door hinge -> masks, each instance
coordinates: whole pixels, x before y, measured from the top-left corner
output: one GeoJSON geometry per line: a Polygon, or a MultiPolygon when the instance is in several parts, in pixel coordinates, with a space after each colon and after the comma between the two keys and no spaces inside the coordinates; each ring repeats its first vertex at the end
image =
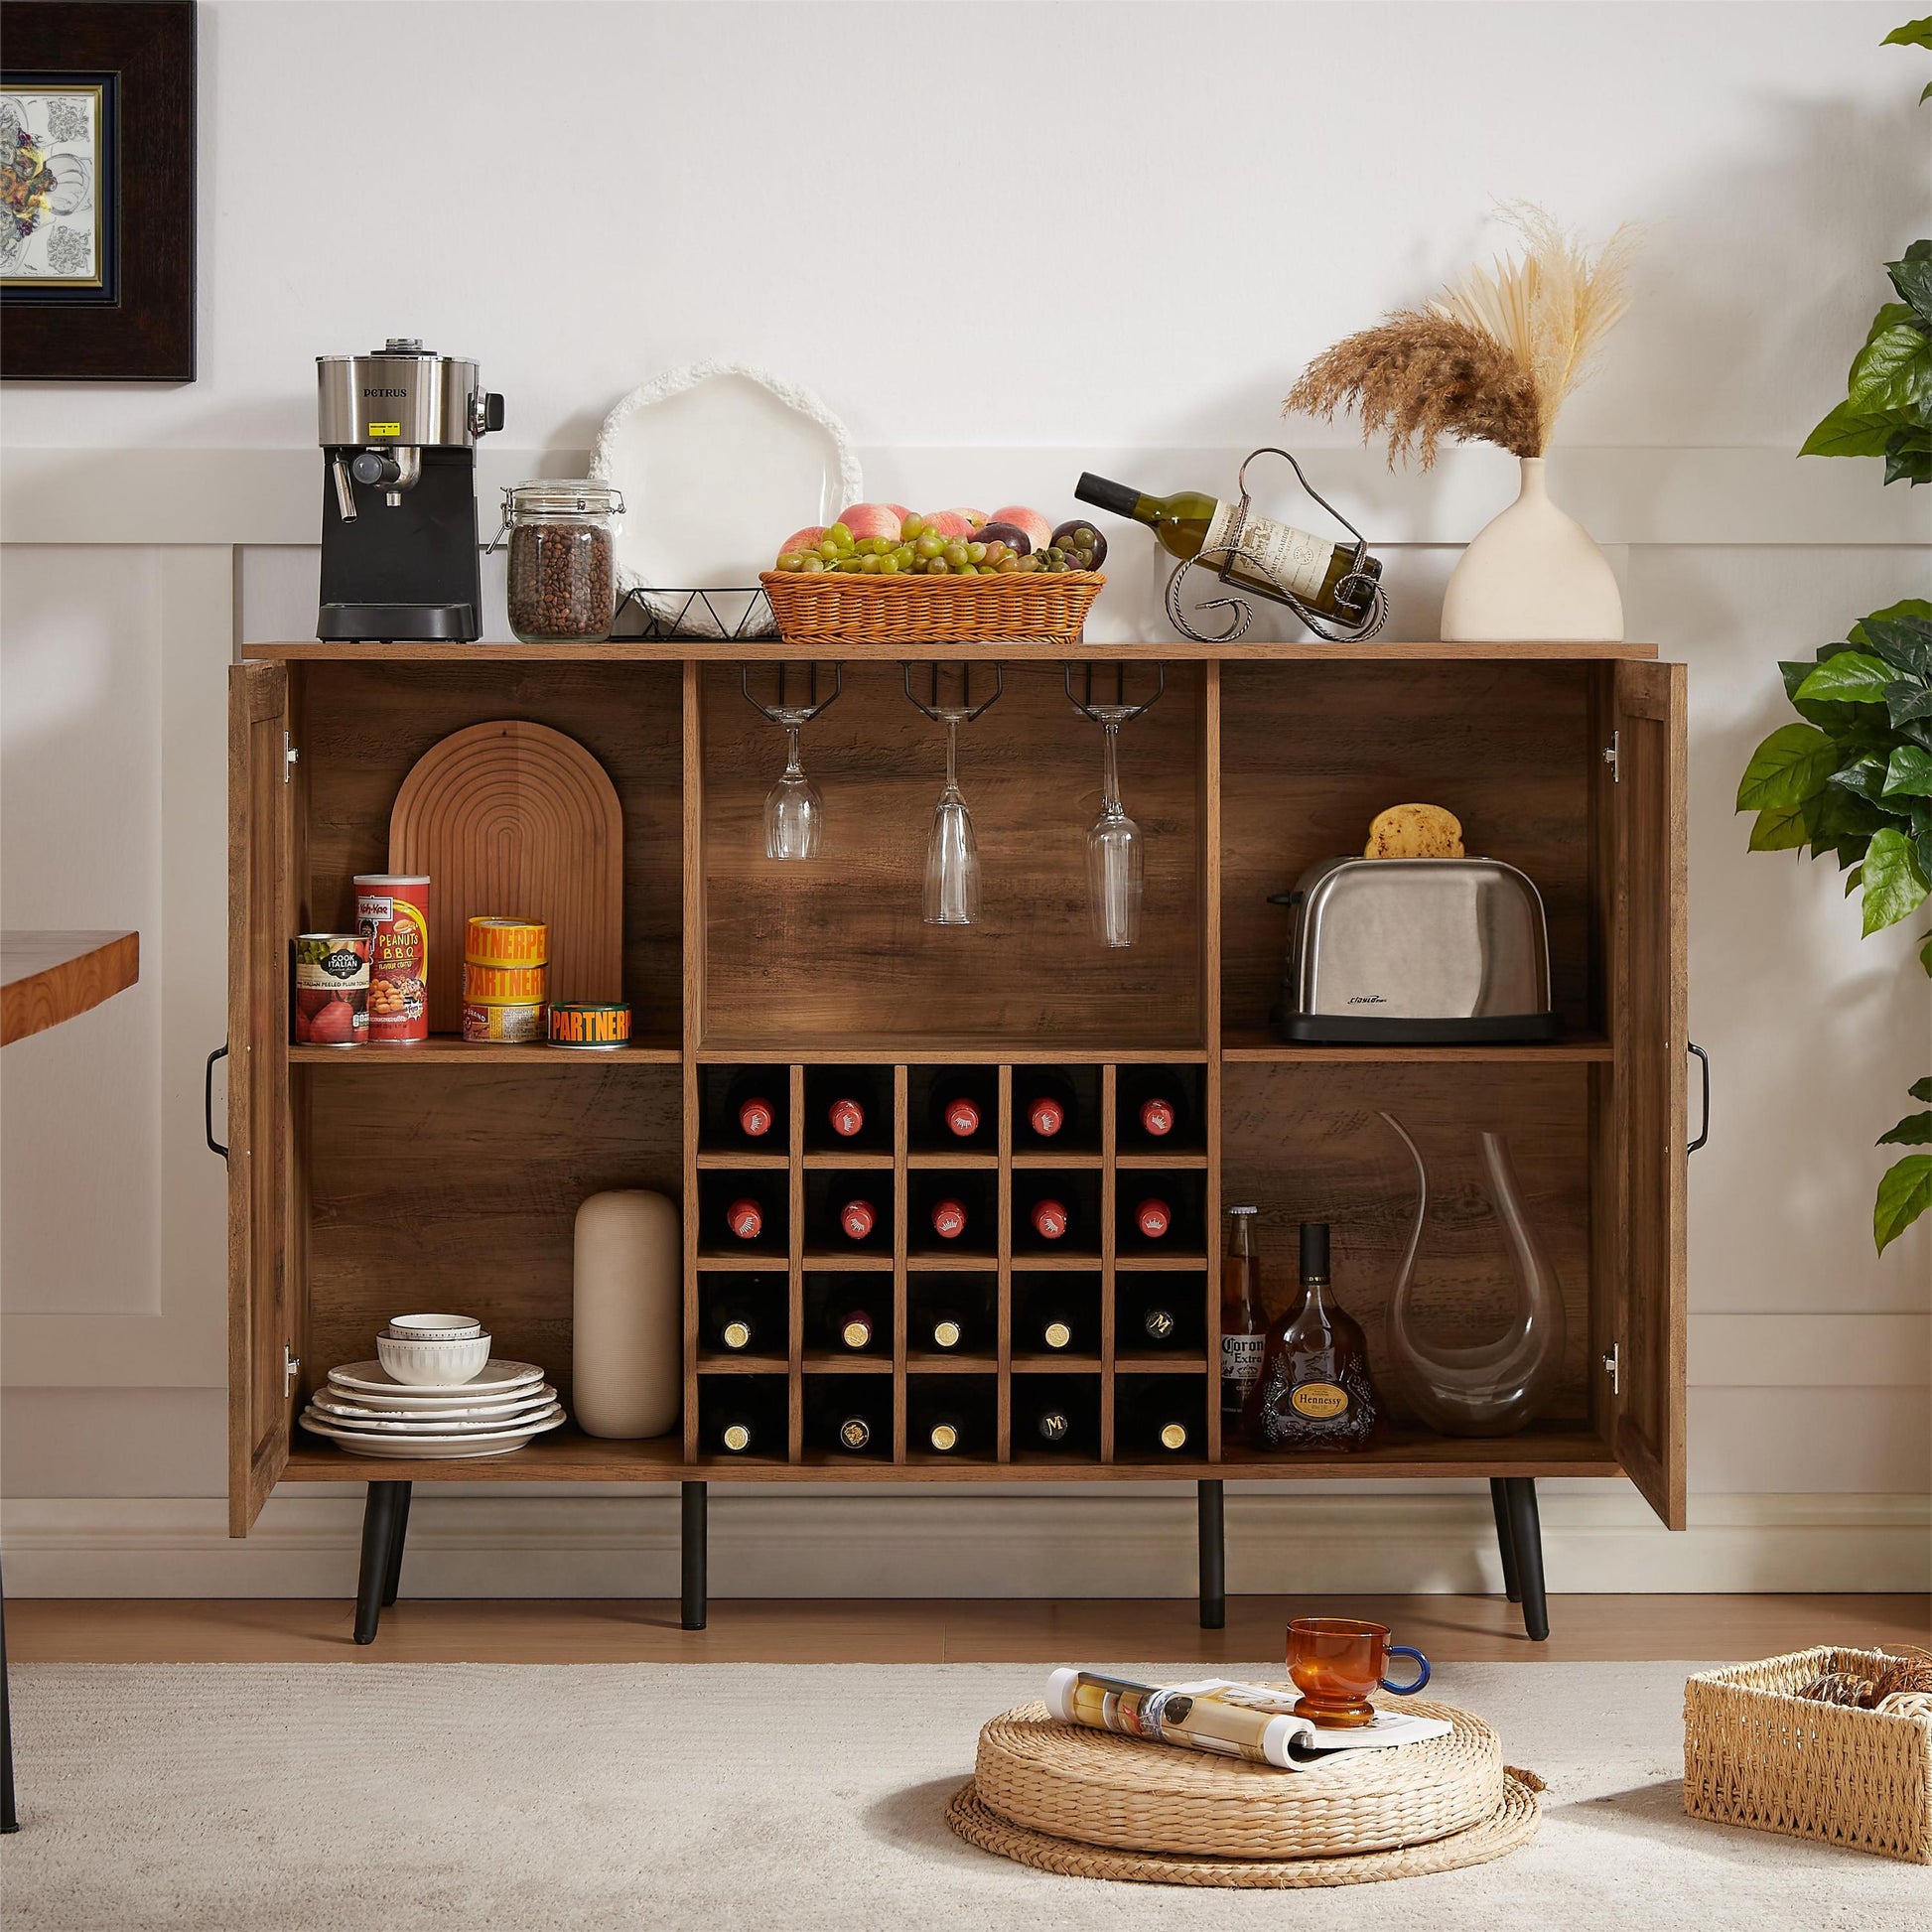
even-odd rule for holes
{"type": "Polygon", "coordinates": [[[1612,1396],[1620,1395],[1620,1344],[1613,1343],[1609,1350],[1603,1353],[1600,1358],[1601,1367],[1610,1377],[1612,1396]]]}
{"type": "Polygon", "coordinates": [[[292,1395],[301,1369],[301,1359],[293,1356],[285,1342],[284,1353],[284,1401],[292,1395]]]}
{"type": "Polygon", "coordinates": [[[285,783],[289,782],[292,768],[299,760],[299,750],[292,745],[290,732],[285,731],[283,735],[284,741],[284,768],[283,775],[285,783]]]}
{"type": "Polygon", "coordinates": [[[1600,755],[1603,762],[1611,769],[1613,783],[1620,783],[1620,730],[1613,730],[1609,745],[1603,748],[1600,755]]]}

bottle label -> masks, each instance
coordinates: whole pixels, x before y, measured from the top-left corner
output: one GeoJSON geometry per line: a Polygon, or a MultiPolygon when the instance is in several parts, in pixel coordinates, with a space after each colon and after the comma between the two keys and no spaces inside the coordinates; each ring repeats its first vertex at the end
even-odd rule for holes
{"type": "Polygon", "coordinates": [[[1300,1415],[1316,1420],[1331,1420],[1342,1415],[1350,1405],[1347,1392],[1337,1384],[1317,1381],[1301,1384],[1291,1391],[1290,1404],[1300,1415]]]}
{"type": "Polygon", "coordinates": [[[1222,1373],[1224,1382],[1232,1384],[1244,1394],[1258,1379],[1265,1346],[1265,1335],[1261,1333],[1225,1333],[1221,1339],[1222,1373]]]}
{"type": "MultiPolygon", "coordinates": [[[[1242,527],[1240,545],[1242,555],[1263,565],[1278,583],[1307,604],[1318,601],[1336,547],[1330,540],[1249,513],[1242,527]]],[[[1222,501],[1217,507],[1200,554],[1203,563],[1214,565],[1228,550],[1236,506],[1222,501]]]]}

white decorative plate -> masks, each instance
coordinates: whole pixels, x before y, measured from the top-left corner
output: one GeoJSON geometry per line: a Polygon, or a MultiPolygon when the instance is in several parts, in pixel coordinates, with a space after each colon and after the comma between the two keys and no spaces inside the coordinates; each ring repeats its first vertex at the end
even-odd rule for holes
{"type": "Polygon", "coordinates": [[[563,1407],[555,1402],[539,1405],[527,1413],[506,1418],[478,1418],[429,1421],[388,1417],[353,1419],[340,1417],[312,1406],[303,1417],[305,1428],[312,1422],[345,1437],[369,1434],[414,1437],[471,1437],[538,1427],[550,1428],[563,1419],[563,1407]]]}
{"type": "Polygon", "coordinates": [[[485,1393],[499,1395],[515,1388],[543,1382],[545,1372],[536,1365],[505,1359],[494,1359],[467,1383],[407,1385],[389,1376],[377,1360],[369,1360],[345,1365],[329,1370],[328,1381],[341,1389],[391,1395],[401,1394],[432,1402],[440,1398],[473,1399],[485,1393]]]}
{"type": "MultiPolygon", "coordinates": [[[[620,587],[638,591],[754,587],[787,536],[802,526],[827,523],[863,496],[863,474],[846,429],[812,392],[749,365],[705,360],[666,372],[623,397],[604,420],[592,457],[592,476],[621,489],[626,512],[615,543],[620,587]]],[[[682,600],[645,598],[658,617],[675,618],[682,600]]],[[[687,625],[709,624],[700,607],[687,615],[687,625]]]]}
{"type": "Polygon", "coordinates": [[[311,1404],[329,1414],[348,1419],[401,1417],[407,1419],[442,1420],[511,1415],[542,1407],[557,1399],[557,1390],[550,1384],[523,1386],[494,1399],[484,1397],[469,1402],[446,1398],[426,1403],[359,1392],[346,1392],[329,1385],[312,1393],[311,1404]]]}
{"type": "Polygon", "coordinates": [[[459,1437],[397,1437],[374,1434],[357,1436],[305,1417],[304,1428],[357,1454],[390,1458],[445,1459],[506,1452],[524,1447],[536,1434],[562,1425],[564,1419],[560,1414],[554,1421],[536,1426],[519,1426],[510,1431],[459,1437]]]}

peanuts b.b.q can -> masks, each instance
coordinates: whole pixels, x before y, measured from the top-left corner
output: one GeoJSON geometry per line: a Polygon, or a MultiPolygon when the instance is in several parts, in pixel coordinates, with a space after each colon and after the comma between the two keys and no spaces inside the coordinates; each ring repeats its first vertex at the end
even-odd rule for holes
{"type": "Polygon", "coordinates": [[[366,1036],[371,1044],[415,1044],[428,1039],[428,1016],[430,880],[427,876],[359,875],[354,878],[357,927],[369,944],[369,978],[366,1036]]]}
{"type": "Polygon", "coordinates": [[[295,941],[293,1030],[296,1043],[341,1046],[358,1045],[364,1042],[370,974],[368,942],[358,933],[300,934],[295,941]]]}

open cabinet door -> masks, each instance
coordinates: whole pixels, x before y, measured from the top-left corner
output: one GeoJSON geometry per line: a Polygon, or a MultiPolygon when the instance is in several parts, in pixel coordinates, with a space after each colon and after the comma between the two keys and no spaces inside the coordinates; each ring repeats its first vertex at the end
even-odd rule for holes
{"type": "Polygon", "coordinates": [[[1686,1521],[1686,1078],[1687,1054],[1686,670],[1682,664],[1618,662],[1614,688],[1618,903],[1615,1038],[1616,1121],[1624,1260],[1617,1297],[1614,1449],[1622,1467],[1669,1528],[1684,1529],[1686,1521]]]}
{"type": "Polygon", "coordinates": [[[230,1535],[245,1535],[285,1467],[290,1449],[293,1380],[285,1368],[295,1349],[289,1255],[292,1157],[288,1060],[292,860],[288,676],[283,665],[255,662],[232,667],[229,686],[228,1119],[229,1423],[230,1535]]]}

